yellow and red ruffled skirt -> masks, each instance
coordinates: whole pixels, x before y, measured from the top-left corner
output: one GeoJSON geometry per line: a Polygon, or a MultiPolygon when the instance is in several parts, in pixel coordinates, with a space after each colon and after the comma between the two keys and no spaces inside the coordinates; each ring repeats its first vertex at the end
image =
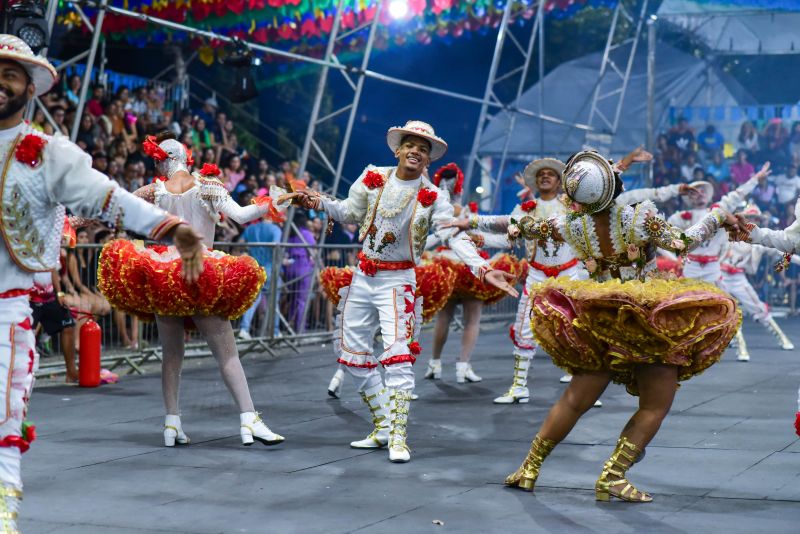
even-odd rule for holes
{"type": "MultiPolygon", "coordinates": [[[[443,255],[435,257],[434,263],[438,263],[455,273],[455,286],[453,290],[453,297],[476,299],[487,305],[497,302],[507,295],[504,291],[481,281],[473,275],[469,267],[464,263],[450,259],[443,255]]],[[[515,277],[515,281],[510,282],[513,286],[527,271],[527,264],[518,260],[515,256],[505,253],[499,253],[489,260],[491,267],[511,274],[515,277]]]]}
{"type": "Polygon", "coordinates": [[[256,299],[266,279],[266,273],[251,256],[232,256],[222,252],[208,249],[204,252],[203,271],[197,281],[190,285],[185,282],[181,274],[182,263],[175,247],[158,246],[146,247],[140,242],[117,239],[106,244],[102,250],[98,266],[98,288],[113,307],[147,320],[152,320],[155,314],[169,316],[213,315],[233,319],[240,318],[256,299]]]}
{"type": "Polygon", "coordinates": [[[630,394],[639,395],[633,370],[636,365],[657,363],[678,366],[679,380],[686,380],[702,372],[719,360],[741,323],[741,313],[732,297],[712,284],[692,279],[667,280],[654,278],[643,282],[614,280],[603,282],[559,278],[547,280],[530,288],[532,330],[537,340],[549,354],[556,365],[572,374],[588,371],[610,371],[614,382],[624,384],[630,394]]]}
{"type": "MultiPolygon", "coordinates": [[[[416,290],[415,295],[422,298],[422,310],[423,322],[428,322],[445,306],[451,295],[455,282],[455,272],[435,262],[425,262],[415,267],[416,279],[416,290]]],[[[327,299],[337,306],[339,301],[339,290],[344,287],[349,286],[352,280],[353,272],[352,268],[327,267],[321,270],[319,276],[320,285],[327,299]]]]}

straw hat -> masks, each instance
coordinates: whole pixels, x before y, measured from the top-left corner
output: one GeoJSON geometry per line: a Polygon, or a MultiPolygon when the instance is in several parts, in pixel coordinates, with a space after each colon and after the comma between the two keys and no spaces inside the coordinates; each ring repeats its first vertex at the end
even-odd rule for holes
{"type": "MultiPolygon", "coordinates": [[[[689,184],[689,186],[697,190],[704,195],[706,201],[710,202],[714,195],[714,187],[710,182],[706,181],[696,181],[689,184]]],[[[688,196],[691,194],[689,192],[685,192],[682,196],[688,196]]]]}
{"type": "Polygon", "coordinates": [[[29,46],[21,39],[13,35],[7,34],[0,34],[0,58],[17,62],[24,68],[30,77],[32,82],[35,87],[35,95],[39,96],[49,91],[54,84],[57,78],[57,72],[55,68],[46,58],[34,54],[29,46]]]}
{"type": "Polygon", "coordinates": [[[420,121],[410,120],[402,127],[393,127],[388,130],[387,135],[387,142],[393,153],[400,147],[402,139],[407,135],[411,135],[423,138],[427,140],[431,143],[431,148],[430,157],[431,161],[435,161],[444,156],[447,150],[448,146],[446,142],[435,134],[433,127],[427,123],[420,121]]]}
{"type": "Polygon", "coordinates": [[[533,190],[536,186],[536,176],[539,171],[546,168],[553,170],[558,174],[559,178],[562,178],[565,167],[565,163],[555,158],[541,158],[533,161],[526,166],[524,170],[523,175],[526,185],[533,190]]]}
{"type": "Polygon", "coordinates": [[[606,209],[613,201],[616,178],[610,162],[595,151],[581,151],[571,157],[564,173],[564,188],[569,198],[573,201],[581,204],[587,213],[595,213],[606,209]]]}

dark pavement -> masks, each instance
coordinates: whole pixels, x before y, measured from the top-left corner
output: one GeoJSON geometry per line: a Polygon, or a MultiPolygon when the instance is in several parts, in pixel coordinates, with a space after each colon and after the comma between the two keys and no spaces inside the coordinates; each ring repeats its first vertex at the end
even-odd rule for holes
{"type": "MultiPolygon", "coordinates": [[[[254,399],[268,425],[288,439],[279,447],[240,446],[238,413],[211,359],[187,362],[182,389],[183,427],[193,440],[189,447],[166,449],[161,442],[163,415],[159,373],[123,378],[120,383],[91,390],[62,386],[36,388],[29,417],[36,423],[40,437],[23,459],[25,492],[20,525],[24,533],[141,533],[504,532],[739,532],[800,533],[800,440],[792,429],[800,375],[800,351],[780,352],[774,339],[760,326],[746,319],[745,328],[753,361],[739,364],[732,349],[718,365],[680,387],[673,410],[642,462],[629,472],[629,479],[657,499],[651,504],[595,503],[593,485],[636,401],[619,386],[610,386],[602,398],[605,407],[591,410],[545,463],[534,495],[505,488],[501,481],[520,464],[539,423],[564,386],[557,381],[562,374],[544,354],[536,357],[532,369],[532,399],[529,405],[496,406],[490,401],[509,386],[513,364],[505,326],[488,326],[480,337],[473,364],[483,383],[456,385],[454,365],[459,335],[453,334],[445,354],[444,381],[431,382],[421,378],[430,351],[425,351],[416,367],[420,399],[412,404],[409,438],[413,460],[407,464],[389,464],[386,451],[353,451],[347,444],[369,433],[368,414],[348,376],[342,400],[329,399],[325,388],[335,368],[329,345],[274,359],[255,354],[243,358],[254,399]]],[[[778,321],[800,347],[800,319],[778,321]]],[[[422,343],[429,347],[429,332],[422,343]]]]}

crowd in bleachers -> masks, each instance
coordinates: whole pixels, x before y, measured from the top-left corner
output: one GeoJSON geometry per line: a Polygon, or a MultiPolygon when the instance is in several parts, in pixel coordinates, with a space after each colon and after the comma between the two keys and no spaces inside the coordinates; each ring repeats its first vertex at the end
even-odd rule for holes
{"type": "MultiPolygon", "coordinates": [[[[800,121],[789,125],[777,118],[766,121],[759,129],[754,122],[748,120],[742,123],[737,136],[727,140],[711,123],[697,133],[686,119],[680,118],[675,126],[658,136],[654,158],[654,186],[659,186],[705,180],[714,186],[715,200],[748,180],[764,162],[770,161],[773,174],[761,180],[751,196],[751,201],[758,205],[764,214],[765,221],[772,227],[784,227],[794,222],[794,207],[800,193],[800,177],[797,172],[800,161],[800,121]]],[[[788,305],[793,316],[797,314],[797,295],[800,284],[800,271],[793,265],[786,271],[776,275],[769,261],[765,260],[753,282],[765,302],[788,305]]],[[[668,213],[681,209],[680,199],[674,199],[664,209],[668,213]]]]}

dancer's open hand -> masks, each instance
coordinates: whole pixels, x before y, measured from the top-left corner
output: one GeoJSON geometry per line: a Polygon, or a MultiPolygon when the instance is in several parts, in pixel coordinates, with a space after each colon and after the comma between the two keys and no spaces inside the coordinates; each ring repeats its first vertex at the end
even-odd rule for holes
{"type": "Polygon", "coordinates": [[[173,242],[180,254],[182,261],[182,274],[187,283],[191,284],[197,281],[203,269],[203,245],[200,237],[188,224],[182,223],[174,227],[172,235],[173,242]]]}
{"type": "Polygon", "coordinates": [[[507,272],[495,269],[493,269],[486,273],[484,277],[485,282],[505,292],[509,295],[515,298],[519,297],[519,292],[510,284],[517,280],[515,276],[507,272]]]}

